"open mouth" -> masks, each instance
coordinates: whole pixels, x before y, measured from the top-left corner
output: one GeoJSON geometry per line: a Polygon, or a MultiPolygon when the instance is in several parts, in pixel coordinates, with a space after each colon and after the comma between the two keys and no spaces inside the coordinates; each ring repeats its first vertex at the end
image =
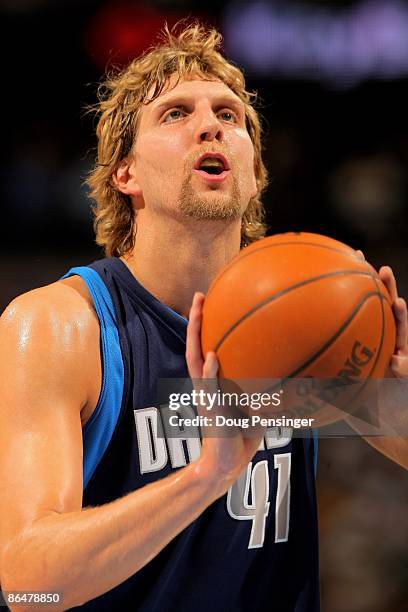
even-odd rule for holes
{"type": "Polygon", "coordinates": [[[202,164],[200,164],[199,168],[200,170],[212,175],[217,175],[221,174],[224,170],[224,165],[218,160],[216,160],[212,158],[206,158],[208,159],[204,160],[202,164]]]}
{"type": "Polygon", "coordinates": [[[195,164],[194,168],[210,175],[221,175],[224,171],[229,169],[226,159],[222,156],[218,154],[207,154],[200,157],[195,164]]]}

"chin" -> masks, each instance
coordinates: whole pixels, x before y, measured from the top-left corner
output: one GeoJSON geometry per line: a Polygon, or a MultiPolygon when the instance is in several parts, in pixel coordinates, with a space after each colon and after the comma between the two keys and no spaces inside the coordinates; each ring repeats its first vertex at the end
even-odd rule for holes
{"type": "Polygon", "coordinates": [[[235,202],[229,201],[219,202],[209,201],[211,202],[205,201],[205,198],[201,198],[194,201],[185,202],[181,204],[180,209],[183,215],[193,218],[207,220],[216,220],[231,221],[239,219],[242,217],[242,210],[240,205],[235,202]]]}
{"type": "Polygon", "coordinates": [[[235,185],[234,185],[231,193],[224,193],[219,190],[214,190],[202,192],[197,192],[191,188],[190,184],[184,186],[179,201],[179,209],[182,214],[191,218],[210,220],[214,220],[233,221],[241,218],[245,209],[241,203],[242,197],[235,185]]]}

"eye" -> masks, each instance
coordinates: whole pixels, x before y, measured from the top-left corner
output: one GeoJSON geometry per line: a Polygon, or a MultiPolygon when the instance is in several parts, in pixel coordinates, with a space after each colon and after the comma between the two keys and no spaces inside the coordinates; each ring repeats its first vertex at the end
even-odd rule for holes
{"type": "Polygon", "coordinates": [[[234,112],[229,110],[222,110],[218,115],[223,121],[230,122],[236,122],[237,118],[234,112]]]}
{"type": "Polygon", "coordinates": [[[186,113],[184,109],[182,108],[173,108],[166,113],[162,121],[168,123],[176,121],[183,117],[186,113]]]}

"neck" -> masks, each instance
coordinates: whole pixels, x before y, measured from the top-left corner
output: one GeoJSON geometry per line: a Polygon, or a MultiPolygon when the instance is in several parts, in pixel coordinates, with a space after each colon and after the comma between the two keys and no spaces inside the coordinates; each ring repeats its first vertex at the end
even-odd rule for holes
{"type": "Polygon", "coordinates": [[[194,293],[198,291],[206,293],[210,284],[221,267],[240,251],[241,220],[231,222],[188,219],[175,219],[168,216],[160,216],[153,213],[146,215],[144,210],[142,215],[138,215],[137,232],[134,249],[122,258],[133,274],[144,287],[163,303],[187,318],[189,313],[194,293]]]}

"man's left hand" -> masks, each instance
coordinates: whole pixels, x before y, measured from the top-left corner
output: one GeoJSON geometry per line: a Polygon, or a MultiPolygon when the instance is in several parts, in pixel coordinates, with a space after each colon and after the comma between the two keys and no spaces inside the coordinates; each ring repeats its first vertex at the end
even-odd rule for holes
{"type": "MultiPolygon", "coordinates": [[[[405,389],[401,394],[401,388],[386,384],[383,389],[379,406],[381,421],[381,427],[384,431],[383,435],[369,436],[362,433],[359,420],[352,417],[347,419],[352,428],[363,436],[368,443],[393,461],[408,470],[408,433],[408,425],[405,389]]],[[[393,377],[400,379],[406,387],[408,380],[408,330],[407,307],[406,301],[398,295],[397,283],[392,269],[388,266],[382,266],[379,271],[379,276],[389,292],[392,302],[392,307],[396,324],[396,339],[395,348],[386,373],[384,382],[393,377]]],[[[358,255],[364,258],[363,252],[357,251],[358,255]]]]}
{"type": "MultiPolygon", "coordinates": [[[[386,287],[390,295],[392,302],[392,307],[396,324],[396,342],[394,352],[391,358],[386,376],[400,378],[408,378],[408,328],[407,305],[406,301],[398,295],[397,283],[392,269],[388,266],[382,266],[379,271],[379,277],[386,287]]],[[[355,252],[363,259],[366,259],[363,253],[360,249],[355,252]]],[[[376,272],[369,263],[368,265],[372,268],[373,272],[376,272]]]]}
{"type": "Polygon", "coordinates": [[[379,271],[380,278],[387,288],[392,300],[392,306],[396,324],[396,343],[394,353],[391,358],[389,366],[389,374],[398,378],[408,378],[408,329],[407,304],[405,300],[398,295],[398,290],[396,280],[392,269],[388,266],[383,266],[379,271]]]}

